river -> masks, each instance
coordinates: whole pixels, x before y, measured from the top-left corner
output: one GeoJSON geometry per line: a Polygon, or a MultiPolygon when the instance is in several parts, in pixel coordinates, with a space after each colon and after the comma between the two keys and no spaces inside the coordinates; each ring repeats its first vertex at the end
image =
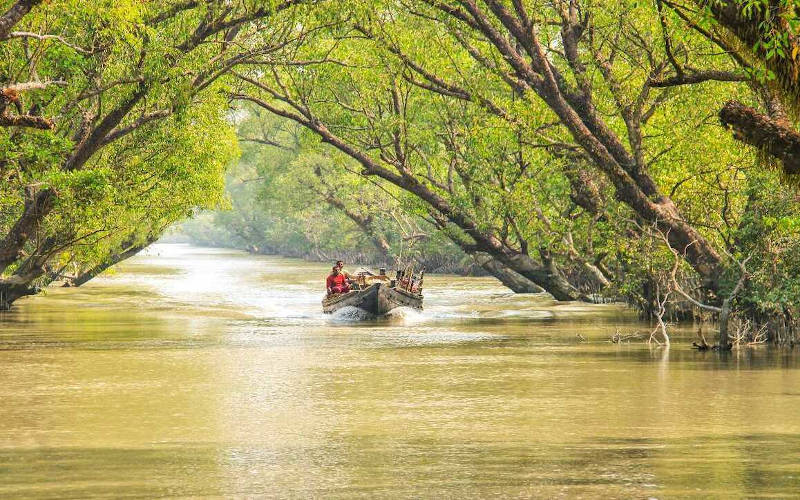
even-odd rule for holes
{"type": "Polygon", "coordinates": [[[690,350],[691,328],[675,329],[671,349],[649,347],[644,343],[611,344],[611,335],[648,329],[618,305],[557,304],[544,297],[511,295],[491,278],[426,276],[425,312],[402,311],[390,319],[359,321],[350,314],[322,315],[320,305],[327,265],[214,249],[160,243],[79,289],[56,289],[21,301],[0,319],[0,498],[207,496],[246,497],[502,497],[669,498],[690,496],[775,497],[795,495],[800,488],[800,359],[793,351],[760,347],[724,354],[690,350]]]}

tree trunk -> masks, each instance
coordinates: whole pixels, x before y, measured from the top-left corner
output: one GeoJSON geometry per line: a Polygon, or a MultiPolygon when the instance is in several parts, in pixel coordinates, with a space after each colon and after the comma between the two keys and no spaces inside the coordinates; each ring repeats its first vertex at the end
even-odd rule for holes
{"type": "Polygon", "coordinates": [[[26,284],[16,284],[0,283],[0,311],[9,310],[13,302],[25,296],[33,295],[39,292],[38,287],[32,287],[26,284]]]}
{"type": "MultiPolygon", "coordinates": [[[[8,233],[0,243],[0,274],[21,256],[25,244],[39,225],[54,207],[57,195],[55,191],[49,188],[37,192],[33,186],[27,186],[25,190],[25,197],[23,213],[8,233]]],[[[147,91],[147,85],[140,84],[136,91],[128,98],[107,114],[93,130],[86,139],[76,145],[70,156],[63,165],[63,170],[68,171],[78,170],[98,151],[105,145],[103,141],[113,128],[119,124],[138,102],[143,99],[147,91]]]]}
{"type": "Polygon", "coordinates": [[[733,130],[736,139],[756,147],[783,162],[783,169],[785,174],[790,175],[800,174],[800,134],[787,123],[782,123],[736,101],[728,101],[719,112],[719,118],[724,126],[733,130]]]}
{"type": "MultiPolygon", "coordinates": [[[[796,57],[800,44],[795,28],[788,21],[797,17],[797,6],[792,2],[744,2],[740,0],[719,0],[710,2],[695,0],[703,9],[707,8],[713,17],[745,46],[743,58],[755,58],[776,76],[777,85],[770,83],[770,88],[774,88],[782,104],[797,111],[797,98],[800,93],[800,60],[796,57]],[[785,55],[768,54],[772,47],[765,26],[770,26],[771,35],[779,39],[784,36],[782,49],[785,55]]],[[[787,121],[767,118],[751,108],[732,101],[720,110],[720,118],[724,126],[733,128],[736,139],[759,148],[782,161],[786,175],[800,175],[800,137],[787,121]]]]}
{"type": "Polygon", "coordinates": [[[552,260],[543,267],[537,264],[529,255],[513,250],[502,243],[498,237],[491,233],[487,233],[479,228],[476,222],[465,213],[453,209],[449,202],[437,194],[410,174],[396,176],[379,167],[373,173],[417,196],[462,230],[475,241],[475,245],[469,245],[472,251],[485,252],[512,270],[520,274],[548,292],[557,300],[562,301],[585,300],[575,287],[571,285],[557,269],[555,264],[552,260]]]}
{"type": "Polygon", "coordinates": [[[794,2],[746,2],[739,0],[695,0],[704,8],[708,8],[712,16],[751,50],[755,56],[777,75],[777,80],[781,87],[787,103],[795,101],[800,90],[800,63],[796,56],[796,51],[800,49],[800,40],[797,36],[795,28],[789,24],[789,20],[797,18],[796,6],[794,2]],[[765,25],[770,24],[775,37],[786,35],[784,48],[785,56],[773,55],[767,56],[772,45],[768,43],[765,25]]]}
{"type": "Polygon", "coordinates": [[[478,252],[471,255],[477,264],[496,278],[504,285],[516,293],[544,293],[545,290],[520,274],[501,263],[484,252],[478,252]]]}
{"type": "Polygon", "coordinates": [[[29,259],[19,268],[15,274],[7,278],[0,279],[0,310],[8,310],[13,302],[24,296],[36,294],[40,291],[40,287],[30,285],[33,281],[45,274],[44,269],[38,265],[40,262],[33,262],[29,259]]]}
{"type": "MultiPolygon", "coordinates": [[[[580,116],[569,105],[556,89],[538,89],[542,98],[560,118],[570,131],[573,137],[593,159],[598,167],[603,170],[616,189],[615,195],[617,199],[630,207],[644,220],[657,226],[660,231],[667,235],[671,245],[680,251],[685,260],[704,278],[704,285],[713,291],[717,291],[721,258],[705,237],[695,228],[687,223],[677,207],[670,198],[659,193],[655,184],[648,174],[636,167],[632,158],[624,166],[610,153],[619,149],[616,138],[608,146],[595,136],[583,121],[584,116],[580,116]]],[[[604,139],[611,141],[611,136],[604,139]]]]}
{"type": "Polygon", "coordinates": [[[76,277],[63,285],[65,286],[73,286],[78,287],[84,284],[111,267],[135,255],[155,241],[158,237],[149,237],[146,242],[129,247],[123,251],[112,255],[102,263],[80,274],[76,277]]]}
{"type": "Polygon", "coordinates": [[[538,264],[529,255],[523,254],[497,253],[495,258],[500,262],[542,288],[553,296],[558,301],[573,301],[578,300],[589,301],[587,297],[580,293],[558,270],[552,258],[543,265],[538,264]]]}
{"type": "MultiPolygon", "coordinates": [[[[442,230],[446,227],[447,222],[453,223],[477,242],[477,244],[467,242],[451,233],[444,231],[447,236],[466,253],[473,256],[483,254],[496,263],[489,267],[481,266],[513,290],[534,290],[538,288],[552,295],[558,301],[586,300],[558,271],[552,259],[549,268],[539,265],[527,254],[514,251],[501,244],[494,235],[478,231],[474,224],[467,224],[468,219],[462,215],[449,217],[444,213],[433,208],[430,213],[442,230]],[[528,283],[519,281],[514,275],[522,276],[528,283]],[[509,285],[504,281],[509,280],[509,285]]],[[[538,293],[525,291],[520,293],[538,293]]]]}
{"type": "Polygon", "coordinates": [[[729,331],[729,321],[731,310],[731,299],[730,297],[723,300],[721,311],[719,317],[719,330],[718,345],[720,350],[726,350],[730,349],[729,331]]]}
{"type": "Polygon", "coordinates": [[[600,216],[604,209],[605,204],[599,188],[595,180],[588,170],[577,165],[565,167],[564,173],[568,180],[570,185],[570,200],[578,206],[582,208],[588,213],[594,216],[600,216]]]}
{"type": "Polygon", "coordinates": [[[14,5],[0,17],[0,40],[5,40],[8,36],[14,26],[35,6],[41,3],[43,0],[18,0],[14,5]]]}
{"type": "Polygon", "coordinates": [[[20,258],[24,245],[35,232],[41,221],[53,209],[55,198],[55,192],[51,189],[47,189],[36,192],[33,187],[28,186],[26,189],[23,213],[5,237],[0,243],[0,273],[20,258]]]}

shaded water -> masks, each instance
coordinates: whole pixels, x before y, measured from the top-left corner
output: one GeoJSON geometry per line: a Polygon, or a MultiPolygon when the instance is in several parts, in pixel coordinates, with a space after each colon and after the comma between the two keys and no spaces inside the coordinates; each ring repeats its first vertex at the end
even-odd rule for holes
{"type": "Polygon", "coordinates": [[[404,311],[387,320],[354,322],[346,312],[329,318],[319,311],[326,265],[178,245],[160,245],[120,266],[117,273],[72,290],[59,289],[19,302],[13,311],[0,314],[0,498],[27,497],[277,496],[504,497],[788,497],[800,491],[800,358],[791,351],[760,348],[724,355],[694,352],[679,338],[668,352],[641,344],[613,345],[607,341],[617,328],[624,332],[647,329],[619,307],[555,304],[543,297],[509,295],[491,279],[426,277],[426,311],[404,311]]]}

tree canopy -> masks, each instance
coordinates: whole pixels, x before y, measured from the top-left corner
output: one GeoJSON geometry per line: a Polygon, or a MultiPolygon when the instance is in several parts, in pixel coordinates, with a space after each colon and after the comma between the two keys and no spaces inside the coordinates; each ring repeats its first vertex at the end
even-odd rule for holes
{"type": "Polygon", "coordinates": [[[69,267],[89,275],[156,238],[166,226],[195,209],[219,206],[225,169],[241,158],[228,172],[230,212],[217,214],[215,228],[252,250],[324,256],[349,249],[390,263],[407,250],[406,258],[467,258],[517,292],[546,291],[559,300],[626,300],[647,313],[696,314],[741,315],[793,326],[798,300],[798,200],[794,178],[800,170],[800,136],[797,132],[797,5],[791,0],[652,1],[432,0],[209,2],[8,2],[0,28],[0,46],[7,54],[3,69],[3,178],[0,262],[6,304],[69,267]]]}

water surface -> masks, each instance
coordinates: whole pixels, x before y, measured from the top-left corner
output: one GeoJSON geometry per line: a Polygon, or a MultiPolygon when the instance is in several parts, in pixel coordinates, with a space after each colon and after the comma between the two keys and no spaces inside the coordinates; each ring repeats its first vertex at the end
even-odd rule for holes
{"type": "Polygon", "coordinates": [[[607,341],[616,332],[646,331],[647,327],[617,305],[558,304],[544,297],[509,294],[491,278],[426,277],[426,311],[403,311],[388,320],[357,321],[349,312],[325,317],[320,307],[327,265],[179,245],[158,245],[79,289],[58,289],[21,301],[0,319],[0,498],[203,496],[252,497],[567,497],[571,498],[792,497],[800,490],[800,359],[793,351],[756,348],[725,355],[688,349],[692,328],[677,329],[670,350],[636,343],[617,345],[607,341]]]}

